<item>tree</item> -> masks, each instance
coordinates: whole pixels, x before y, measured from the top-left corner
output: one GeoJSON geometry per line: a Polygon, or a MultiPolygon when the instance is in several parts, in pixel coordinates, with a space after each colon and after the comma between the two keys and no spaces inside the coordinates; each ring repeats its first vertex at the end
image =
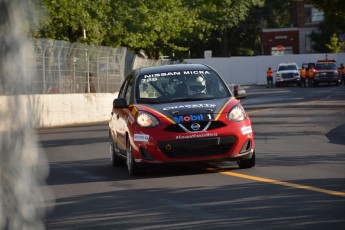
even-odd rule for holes
{"type": "Polygon", "coordinates": [[[228,30],[229,44],[230,53],[235,56],[240,55],[242,56],[262,54],[261,46],[262,42],[262,32],[263,28],[282,28],[289,27],[291,23],[290,9],[291,7],[291,1],[266,0],[264,5],[259,5],[251,8],[246,19],[242,21],[236,26],[228,30]]]}
{"type": "Polygon", "coordinates": [[[198,20],[203,21],[203,24],[205,24],[207,29],[212,32],[212,37],[210,37],[212,43],[220,43],[221,56],[227,56],[231,55],[229,51],[229,40],[228,31],[233,28],[237,26],[241,21],[245,20],[248,15],[250,9],[255,6],[263,6],[264,0],[244,0],[240,1],[234,0],[221,0],[217,1],[209,0],[200,0],[193,6],[197,8],[198,16],[198,20]]]}
{"type": "Polygon", "coordinates": [[[324,20],[319,26],[320,34],[313,33],[311,36],[312,41],[314,42],[313,49],[318,52],[322,52],[325,53],[330,51],[329,48],[325,45],[329,42],[331,37],[335,34],[344,35],[345,33],[345,12],[344,14],[345,5],[343,0],[311,0],[311,2],[315,7],[324,12],[324,20]]]}
{"type": "MultiPolygon", "coordinates": [[[[125,0],[83,0],[41,0],[43,4],[37,4],[42,12],[47,13],[42,27],[37,32],[32,32],[33,36],[40,38],[47,38],[115,47],[124,46],[135,51],[143,51],[151,58],[158,58],[163,55],[175,59],[183,59],[191,55],[202,56],[205,49],[213,49],[217,56],[228,56],[232,54],[252,54],[257,53],[260,42],[260,30],[263,20],[261,15],[252,15],[248,17],[254,7],[262,7],[265,0],[221,0],[217,1],[209,0],[125,0]],[[86,31],[86,37],[83,36],[86,31]]],[[[273,23],[283,23],[282,19],[277,21],[273,23]]]]}
{"type": "Polygon", "coordinates": [[[111,9],[110,9],[109,4],[110,0],[101,0],[97,1],[91,0],[85,0],[81,1],[77,0],[42,0],[41,8],[36,10],[45,18],[44,23],[36,35],[36,37],[43,38],[48,38],[73,42],[84,42],[97,45],[101,44],[107,34],[107,27],[108,15],[111,9]]]}
{"type": "Polygon", "coordinates": [[[112,10],[110,19],[112,27],[109,34],[106,44],[117,44],[126,46],[136,51],[140,50],[144,50],[150,58],[159,58],[160,55],[167,55],[172,59],[175,51],[188,51],[188,43],[186,43],[185,35],[191,33],[193,29],[195,18],[195,13],[184,6],[182,0],[133,0],[129,1],[125,0],[118,0],[112,1],[111,6],[112,10]]]}
{"type": "Polygon", "coordinates": [[[329,22],[332,22],[339,31],[340,32],[344,34],[345,32],[345,12],[344,14],[345,6],[345,2],[342,0],[311,0],[311,3],[317,8],[323,11],[324,13],[325,18],[327,18],[329,22]]]}
{"type": "Polygon", "coordinates": [[[338,36],[334,33],[330,39],[330,42],[325,46],[333,53],[339,53],[342,47],[344,46],[345,42],[343,42],[339,41],[338,36]]]}

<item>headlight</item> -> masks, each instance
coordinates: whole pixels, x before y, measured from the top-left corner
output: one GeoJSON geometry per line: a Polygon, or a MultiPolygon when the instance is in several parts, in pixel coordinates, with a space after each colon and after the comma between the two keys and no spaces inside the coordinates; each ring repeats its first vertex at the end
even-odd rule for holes
{"type": "Polygon", "coordinates": [[[153,115],[149,113],[142,111],[138,111],[136,118],[136,121],[139,126],[146,127],[154,127],[160,124],[159,120],[153,115]]]}
{"type": "Polygon", "coordinates": [[[247,115],[243,107],[239,104],[238,104],[234,106],[230,111],[227,117],[228,117],[228,119],[236,122],[243,121],[247,116],[247,115]]]}

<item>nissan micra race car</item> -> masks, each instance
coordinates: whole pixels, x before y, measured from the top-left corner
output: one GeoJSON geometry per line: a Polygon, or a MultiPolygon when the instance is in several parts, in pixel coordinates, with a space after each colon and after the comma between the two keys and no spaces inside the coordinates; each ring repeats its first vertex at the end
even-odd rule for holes
{"type": "Polygon", "coordinates": [[[112,116],[109,122],[110,157],[113,166],[122,165],[125,161],[130,175],[141,173],[143,168],[153,164],[176,163],[235,160],[240,168],[252,168],[255,164],[255,151],[254,136],[250,119],[238,100],[234,97],[224,81],[216,71],[209,66],[198,64],[179,64],[154,67],[149,67],[133,70],[125,79],[116,98],[113,102],[112,116]]]}

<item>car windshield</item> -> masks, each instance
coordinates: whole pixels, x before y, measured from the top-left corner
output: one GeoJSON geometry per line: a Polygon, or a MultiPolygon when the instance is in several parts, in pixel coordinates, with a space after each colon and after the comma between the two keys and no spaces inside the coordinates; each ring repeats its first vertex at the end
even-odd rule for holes
{"type": "Polygon", "coordinates": [[[316,66],[316,70],[337,70],[337,67],[335,63],[317,63],[316,66]]]}
{"type": "Polygon", "coordinates": [[[280,67],[279,65],[278,71],[293,70],[297,70],[297,69],[296,65],[281,65],[280,67]]]}
{"type": "Polygon", "coordinates": [[[137,76],[136,85],[136,101],[139,103],[166,103],[180,101],[190,101],[222,98],[232,96],[228,88],[216,72],[209,70],[192,70],[190,71],[179,71],[155,73],[137,76]]]}

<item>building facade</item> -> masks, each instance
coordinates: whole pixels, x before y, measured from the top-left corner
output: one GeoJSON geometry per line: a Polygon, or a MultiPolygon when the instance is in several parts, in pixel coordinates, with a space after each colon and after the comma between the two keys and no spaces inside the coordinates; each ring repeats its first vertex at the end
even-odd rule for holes
{"type": "Polygon", "coordinates": [[[310,35],[313,33],[319,33],[318,26],[324,19],[323,12],[315,8],[309,1],[305,0],[292,0],[291,14],[292,22],[290,28],[284,28],[272,29],[268,28],[263,30],[262,38],[263,44],[263,55],[273,55],[296,54],[303,54],[314,53],[312,47],[312,43],[310,35]]]}

